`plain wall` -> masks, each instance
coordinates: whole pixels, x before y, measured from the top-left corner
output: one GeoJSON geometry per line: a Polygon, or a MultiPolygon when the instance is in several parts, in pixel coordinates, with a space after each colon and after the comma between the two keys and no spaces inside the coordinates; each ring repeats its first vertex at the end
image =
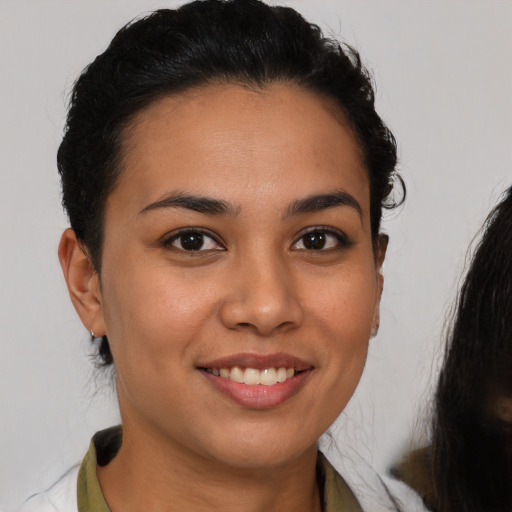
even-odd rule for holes
{"type": "MultiPolygon", "coordinates": [[[[443,320],[454,295],[468,244],[502,191],[512,184],[512,2],[508,1],[300,0],[286,2],[359,49],[365,62],[373,69],[377,86],[377,108],[397,138],[400,150],[400,168],[409,189],[405,207],[385,219],[384,228],[391,238],[385,269],[385,286],[380,333],[371,343],[367,367],[359,388],[335,434],[340,449],[357,449],[382,472],[405,449],[412,435],[421,442],[430,389],[438,368],[443,320]]],[[[139,13],[177,2],[92,0],[0,0],[0,366],[0,507],[10,510],[32,492],[44,489],[84,455],[93,432],[118,421],[118,412],[107,380],[93,370],[87,333],[80,323],[68,299],[56,254],[59,237],[67,223],[61,208],[55,156],[62,133],[67,95],[80,70],[105,48],[116,30],[139,13]]]]}

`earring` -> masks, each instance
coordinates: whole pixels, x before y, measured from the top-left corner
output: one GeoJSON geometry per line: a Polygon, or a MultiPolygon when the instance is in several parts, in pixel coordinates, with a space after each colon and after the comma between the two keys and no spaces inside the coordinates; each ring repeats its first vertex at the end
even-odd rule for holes
{"type": "Polygon", "coordinates": [[[94,330],[90,330],[91,337],[94,339],[96,338],[96,336],[93,331],[94,330]]]}

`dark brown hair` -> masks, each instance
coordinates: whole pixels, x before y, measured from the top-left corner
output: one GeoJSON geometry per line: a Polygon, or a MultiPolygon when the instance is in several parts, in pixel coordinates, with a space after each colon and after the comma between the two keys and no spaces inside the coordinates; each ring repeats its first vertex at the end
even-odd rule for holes
{"type": "MultiPolygon", "coordinates": [[[[309,23],[291,8],[270,6],[258,0],[204,0],[189,3],[176,10],[160,10],[127,25],[118,32],[104,53],[100,55],[84,70],[73,89],[64,137],[58,152],[58,168],[62,179],[63,203],[77,237],[89,253],[96,271],[101,272],[104,212],[107,197],[115,187],[120,170],[119,158],[123,132],[135,114],[162,96],[180,93],[192,87],[222,82],[232,82],[261,89],[275,82],[289,82],[333,99],[348,119],[361,147],[370,183],[370,210],[372,235],[375,241],[379,231],[383,208],[395,206],[390,196],[396,176],[397,151],[394,138],[374,109],[374,92],[370,78],[356,51],[324,37],[318,26],[309,23]]],[[[100,351],[106,364],[113,362],[105,336],[100,351]]]]}

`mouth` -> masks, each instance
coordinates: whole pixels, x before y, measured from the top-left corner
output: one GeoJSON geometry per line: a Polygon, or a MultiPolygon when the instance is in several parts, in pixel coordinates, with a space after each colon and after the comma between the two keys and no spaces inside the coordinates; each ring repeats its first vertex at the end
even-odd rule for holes
{"type": "Polygon", "coordinates": [[[282,383],[289,379],[293,378],[299,372],[292,367],[281,367],[277,368],[273,367],[261,369],[248,367],[244,368],[237,366],[230,368],[201,368],[202,370],[215,376],[230,380],[241,384],[252,385],[272,386],[278,383],[282,383]]]}
{"type": "Polygon", "coordinates": [[[251,354],[240,354],[199,365],[197,368],[217,390],[238,404],[248,408],[263,409],[275,407],[285,402],[300,391],[308,378],[313,372],[314,366],[300,359],[284,354],[278,354],[263,356],[251,354]]]}

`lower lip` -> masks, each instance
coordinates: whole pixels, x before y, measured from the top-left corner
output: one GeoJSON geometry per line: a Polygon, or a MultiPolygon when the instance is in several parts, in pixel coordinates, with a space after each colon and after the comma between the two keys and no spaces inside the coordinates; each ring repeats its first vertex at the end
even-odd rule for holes
{"type": "Polygon", "coordinates": [[[238,383],[230,379],[217,376],[204,370],[200,370],[203,375],[221,392],[236,403],[247,408],[258,409],[266,409],[275,407],[280,405],[298,393],[306,380],[310,375],[313,370],[308,370],[302,371],[286,381],[269,386],[259,385],[247,385],[242,383],[238,383]]]}

